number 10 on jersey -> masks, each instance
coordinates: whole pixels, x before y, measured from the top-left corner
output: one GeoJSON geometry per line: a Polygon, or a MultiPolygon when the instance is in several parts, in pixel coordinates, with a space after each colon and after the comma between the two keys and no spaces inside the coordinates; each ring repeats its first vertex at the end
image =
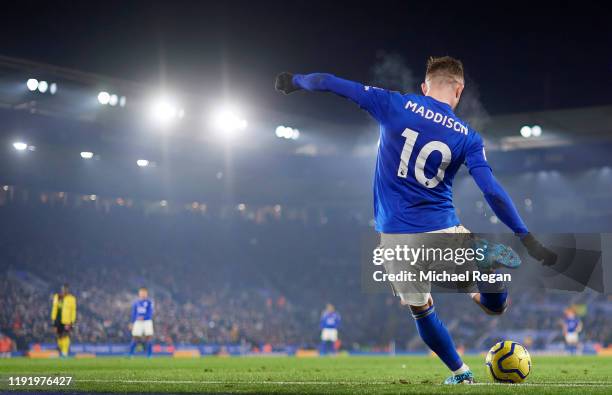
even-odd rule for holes
{"type": "MultiPolygon", "coordinates": [[[[444,142],[433,140],[424,145],[419,152],[415,161],[414,176],[417,181],[422,185],[428,188],[434,188],[444,179],[445,170],[451,162],[451,150],[444,142]],[[434,150],[440,152],[442,156],[442,160],[438,167],[436,174],[431,178],[427,178],[425,174],[425,166],[428,158],[434,150]]],[[[401,135],[406,138],[406,140],[401,153],[400,162],[397,175],[401,178],[408,178],[408,164],[412,155],[419,133],[407,127],[401,135]]]]}

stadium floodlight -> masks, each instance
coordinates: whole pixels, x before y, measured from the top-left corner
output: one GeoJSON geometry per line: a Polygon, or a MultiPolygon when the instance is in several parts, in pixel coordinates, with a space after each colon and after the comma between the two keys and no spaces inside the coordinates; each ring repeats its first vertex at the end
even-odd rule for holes
{"type": "Polygon", "coordinates": [[[127,103],[127,100],[125,96],[121,96],[119,99],[119,106],[121,107],[125,107],[127,103]]]}
{"type": "Polygon", "coordinates": [[[108,104],[111,106],[116,106],[118,104],[119,100],[118,96],[114,94],[111,94],[109,98],[108,104]]]}
{"type": "Polygon", "coordinates": [[[51,83],[49,87],[49,93],[54,96],[57,91],[57,83],[53,82],[55,83],[51,83]]]}
{"type": "Polygon", "coordinates": [[[80,154],[81,158],[86,159],[92,159],[95,153],[87,151],[82,151],[84,152],[80,152],[80,154]]]}
{"type": "Polygon", "coordinates": [[[170,100],[164,97],[161,97],[154,101],[151,109],[151,113],[154,119],[164,124],[169,122],[176,118],[181,114],[185,115],[184,114],[184,110],[180,108],[170,100]]]}
{"type": "Polygon", "coordinates": [[[248,122],[244,118],[239,115],[239,112],[234,109],[229,107],[219,109],[214,115],[213,118],[213,125],[216,130],[221,133],[226,137],[230,137],[237,132],[245,130],[248,126],[248,122]]]}
{"type": "Polygon", "coordinates": [[[28,148],[28,144],[24,142],[18,141],[19,142],[15,142],[12,144],[15,150],[20,151],[24,151],[28,148]]]}
{"type": "Polygon", "coordinates": [[[150,162],[148,160],[144,159],[138,159],[136,162],[137,166],[142,167],[146,167],[148,166],[150,162]]]}
{"type": "Polygon", "coordinates": [[[285,134],[285,129],[287,129],[283,126],[278,126],[275,131],[275,135],[279,138],[284,138],[285,134]]]}
{"type": "Polygon", "coordinates": [[[521,126],[520,132],[521,136],[525,137],[523,138],[528,138],[532,136],[532,128],[528,126],[523,126],[522,128],[521,126]]]}
{"type": "Polygon", "coordinates": [[[100,93],[99,91],[97,98],[99,103],[103,105],[105,105],[109,104],[110,99],[110,95],[109,93],[105,91],[101,91],[100,93]]]}
{"type": "Polygon", "coordinates": [[[48,90],[49,84],[46,82],[48,81],[41,80],[38,84],[38,91],[42,93],[44,93],[48,90]]]}
{"type": "Polygon", "coordinates": [[[282,126],[282,125],[277,127],[275,131],[275,135],[279,138],[282,138],[296,140],[299,138],[300,134],[299,130],[290,127],[282,126]]]}
{"type": "Polygon", "coordinates": [[[31,78],[27,80],[26,85],[29,91],[36,91],[38,88],[39,83],[37,79],[31,78]]]}
{"type": "Polygon", "coordinates": [[[539,137],[542,133],[542,129],[539,125],[535,125],[531,127],[531,132],[534,137],[539,137]]]}

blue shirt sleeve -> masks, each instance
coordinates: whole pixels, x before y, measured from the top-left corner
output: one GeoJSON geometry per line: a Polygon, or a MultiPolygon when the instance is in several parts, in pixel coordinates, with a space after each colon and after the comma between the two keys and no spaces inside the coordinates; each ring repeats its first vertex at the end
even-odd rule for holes
{"type": "Polygon", "coordinates": [[[150,318],[148,319],[152,319],[154,311],[154,306],[152,301],[149,301],[148,307],[148,311],[147,316],[150,318]]]}
{"type": "Polygon", "coordinates": [[[528,230],[511,199],[495,178],[490,167],[481,166],[469,170],[476,183],[483,193],[486,200],[489,205],[498,218],[515,233],[520,235],[528,233],[528,230]]]}
{"type": "Polygon", "coordinates": [[[468,144],[465,159],[465,164],[471,173],[473,169],[481,167],[485,167],[491,169],[487,161],[485,152],[484,143],[482,139],[479,134],[472,130],[470,130],[471,138],[468,144]]]}
{"type": "Polygon", "coordinates": [[[390,108],[390,99],[393,94],[400,94],[382,89],[363,85],[363,84],[339,78],[331,74],[321,73],[305,74],[295,74],[293,78],[293,83],[297,86],[309,91],[328,91],[349,99],[356,103],[363,109],[369,113],[379,122],[384,123],[390,108]]]}
{"type": "Polygon", "coordinates": [[[515,233],[520,235],[528,233],[527,229],[510,197],[493,175],[492,170],[487,161],[483,141],[479,134],[471,130],[472,135],[466,153],[465,164],[476,183],[481,190],[488,204],[499,219],[515,233]]]}
{"type": "Polygon", "coordinates": [[[136,320],[137,314],[137,308],[136,303],[134,303],[132,304],[131,315],[131,321],[133,324],[136,320]]]}

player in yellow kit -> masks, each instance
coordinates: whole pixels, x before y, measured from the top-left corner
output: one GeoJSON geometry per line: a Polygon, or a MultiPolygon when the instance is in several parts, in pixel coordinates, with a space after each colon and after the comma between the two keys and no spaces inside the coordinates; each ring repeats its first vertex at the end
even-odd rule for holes
{"type": "Polygon", "coordinates": [[[69,355],[70,343],[70,333],[76,321],[76,312],[77,306],[76,297],[69,292],[68,288],[68,284],[63,284],[59,293],[54,294],[51,315],[52,324],[56,330],[57,342],[58,348],[62,357],[66,357],[69,355]]]}

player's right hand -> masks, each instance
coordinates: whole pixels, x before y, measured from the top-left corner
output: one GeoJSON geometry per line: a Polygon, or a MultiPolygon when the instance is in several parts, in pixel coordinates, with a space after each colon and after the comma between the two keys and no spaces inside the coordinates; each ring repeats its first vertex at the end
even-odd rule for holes
{"type": "Polygon", "coordinates": [[[275,81],[275,88],[276,90],[285,94],[288,94],[301,89],[301,88],[297,87],[293,82],[293,74],[288,72],[283,72],[278,74],[275,81]]]}
{"type": "Polygon", "coordinates": [[[556,253],[549,249],[543,246],[531,233],[528,233],[520,239],[522,243],[525,247],[530,256],[540,262],[545,266],[550,266],[555,264],[558,257],[556,253]]]}

